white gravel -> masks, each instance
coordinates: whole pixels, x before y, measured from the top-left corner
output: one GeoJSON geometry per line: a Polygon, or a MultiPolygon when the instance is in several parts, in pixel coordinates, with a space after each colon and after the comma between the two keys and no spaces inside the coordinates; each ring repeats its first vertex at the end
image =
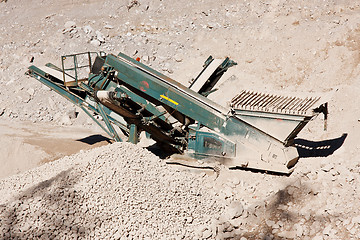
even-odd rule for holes
{"type": "Polygon", "coordinates": [[[209,177],[188,172],[182,172],[169,167],[161,160],[146,150],[127,143],[116,143],[89,151],[70,156],[21,174],[5,179],[0,182],[1,205],[0,210],[0,238],[42,238],[46,239],[61,238],[73,239],[79,237],[101,239],[110,238],[142,239],[146,238],[150,239],[195,238],[198,230],[210,223],[214,216],[220,216],[224,209],[224,202],[212,192],[203,187],[205,181],[209,181],[209,177]]]}
{"type": "MultiPolygon", "coordinates": [[[[42,2],[40,7],[31,1],[0,1],[0,118],[20,125],[22,121],[68,125],[88,126],[88,118],[82,112],[74,120],[74,106],[38,82],[23,75],[34,56],[34,65],[41,66],[48,62],[59,65],[60,55],[89,51],[122,52],[134,58],[140,57],[142,62],[185,84],[198,73],[204,60],[211,54],[216,58],[230,57],[238,63],[237,67],[230,68],[219,83],[225,88],[224,92],[220,90],[208,96],[220,102],[232,97],[242,89],[261,91],[311,92],[323,94],[334,93],[329,105],[328,132],[322,131],[323,126],[320,118],[310,124],[298,136],[315,145],[321,143],[335,146],[340,143],[341,148],[325,157],[310,155],[300,159],[293,174],[289,177],[241,171],[221,173],[217,180],[188,172],[180,172],[168,167],[156,157],[142,149],[128,144],[116,144],[71,156],[0,181],[0,239],[18,238],[43,239],[74,239],[76,234],[85,239],[142,239],[146,238],[159,239],[183,238],[190,239],[281,239],[360,239],[359,141],[360,129],[359,87],[360,1],[340,0],[301,1],[297,0],[208,1],[127,1],[106,1],[94,0],[80,3],[68,0],[42,2]],[[349,134],[342,142],[337,139],[345,133],[349,134]]],[[[15,142],[1,143],[6,146],[15,142]]]]}

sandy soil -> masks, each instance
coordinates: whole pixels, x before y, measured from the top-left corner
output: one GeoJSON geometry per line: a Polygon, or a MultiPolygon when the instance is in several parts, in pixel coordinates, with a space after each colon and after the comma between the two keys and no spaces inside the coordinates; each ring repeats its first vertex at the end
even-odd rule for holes
{"type": "Polygon", "coordinates": [[[221,89],[208,97],[224,105],[232,97],[242,89],[298,95],[309,93],[329,97],[329,118],[327,131],[323,131],[323,123],[320,117],[310,123],[298,136],[297,144],[308,148],[299,148],[300,159],[293,174],[288,177],[242,171],[227,173],[209,187],[229,201],[236,200],[242,202],[246,210],[243,216],[227,223],[204,227],[198,235],[204,238],[215,238],[215,232],[228,229],[230,223],[237,231],[237,238],[263,239],[359,239],[360,223],[359,157],[360,153],[360,97],[360,2],[347,0],[332,0],[302,1],[296,0],[186,1],[149,1],[107,1],[91,0],[76,2],[68,0],[50,1],[9,0],[0,2],[0,149],[1,178],[25,171],[44,162],[107,142],[103,134],[80,113],[76,108],[35,80],[23,75],[34,56],[34,65],[42,65],[49,62],[59,65],[60,55],[88,51],[123,52],[132,57],[140,57],[142,62],[185,84],[197,75],[203,63],[209,55],[219,58],[229,57],[239,63],[226,73],[219,84],[221,89]],[[87,138],[96,144],[84,143],[87,138]]]}
{"type": "Polygon", "coordinates": [[[62,157],[79,152],[81,150],[85,150],[104,145],[111,142],[100,130],[95,127],[94,129],[89,129],[71,126],[54,126],[48,123],[36,124],[30,122],[0,121],[0,128],[1,136],[0,145],[1,159],[0,178],[2,178],[28,170],[50,161],[53,161],[62,157]]]}

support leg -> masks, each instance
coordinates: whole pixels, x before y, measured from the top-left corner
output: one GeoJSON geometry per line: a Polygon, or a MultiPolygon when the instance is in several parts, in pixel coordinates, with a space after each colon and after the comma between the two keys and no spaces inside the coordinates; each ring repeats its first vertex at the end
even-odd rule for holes
{"type": "Polygon", "coordinates": [[[138,133],[137,126],[135,124],[131,124],[130,127],[130,133],[128,141],[134,144],[137,144],[138,142],[138,133]]]}

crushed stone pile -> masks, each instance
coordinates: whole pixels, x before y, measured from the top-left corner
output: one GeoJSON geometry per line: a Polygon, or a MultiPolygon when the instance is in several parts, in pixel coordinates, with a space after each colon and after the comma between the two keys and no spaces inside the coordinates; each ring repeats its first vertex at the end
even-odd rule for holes
{"type": "MultiPolygon", "coordinates": [[[[189,239],[198,238],[195,234],[203,234],[204,226],[212,221],[214,217],[219,218],[225,207],[224,202],[212,192],[203,187],[209,177],[204,174],[200,176],[194,173],[184,172],[168,167],[163,161],[146,150],[131,144],[123,143],[116,143],[66,157],[21,174],[0,181],[0,193],[2,197],[0,201],[0,239],[20,238],[39,239],[52,239],[56,238],[71,239],[82,238],[105,239],[111,238],[116,239],[189,239]]],[[[213,234],[205,231],[205,234],[213,234]]]]}
{"type": "Polygon", "coordinates": [[[9,177],[0,181],[0,239],[158,239],[312,239],[359,239],[360,221],[358,205],[354,200],[359,199],[357,177],[360,171],[360,164],[354,163],[348,168],[343,166],[344,162],[335,155],[318,161],[319,166],[314,169],[308,165],[311,159],[304,159],[299,162],[298,170],[289,177],[222,169],[218,178],[201,173],[179,170],[170,166],[147,150],[128,143],[115,143],[66,157],[20,174],[9,177]]]}

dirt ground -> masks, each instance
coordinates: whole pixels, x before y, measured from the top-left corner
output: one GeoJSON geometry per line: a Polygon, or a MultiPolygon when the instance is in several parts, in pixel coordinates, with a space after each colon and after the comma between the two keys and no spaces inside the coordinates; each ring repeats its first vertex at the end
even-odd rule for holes
{"type": "MultiPolygon", "coordinates": [[[[320,116],[309,123],[299,135],[295,143],[308,148],[298,148],[300,158],[293,174],[289,177],[243,171],[223,175],[208,188],[225,198],[240,201],[246,210],[242,216],[230,222],[232,229],[239,230],[233,237],[251,239],[360,239],[360,195],[359,184],[360,162],[360,97],[360,2],[348,0],[277,0],[205,1],[133,0],[110,1],[90,0],[83,1],[61,0],[57,1],[9,0],[0,2],[0,177],[4,180],[50,161],[84,150],[107,144],[109,140],[105,134],[82,113],[64,99],[35,80],[24,75],[30,64],[43,65],[49,61],[59,66],[60,55],[89,51],[122,52],[167,75],[185,85],[199,73],[203,63],[209,55],[219,58],[229,57],[239,64],[230,68],[219,83],[221,89],[208,97],[225,106],[232,97],[243,89],[255,91],[297,96],[311,94],[327,97],[329,105],[329,115],[327,131],[323,131],[323,121],[320,116]]],[[[214,238],[220,229],[216,223],[216,231],[209,226],[199,230],[201,238],[214,238]]]]}
{"type": "Polygon", "coordinates": [[[36,124],[29,122],[0,121],[1,142],[0,146],[1,160],[0,178],[4,178],[11,175],[20,173],[41,165],[46,162],[53,161],[62,157],[76,153],[82,150],[86,150],[104,145],[110,143],[110,139],[104,136],[103,132],[95,127],[95,130],[71,126],[54,126],[48,123],[36,124]]]}

